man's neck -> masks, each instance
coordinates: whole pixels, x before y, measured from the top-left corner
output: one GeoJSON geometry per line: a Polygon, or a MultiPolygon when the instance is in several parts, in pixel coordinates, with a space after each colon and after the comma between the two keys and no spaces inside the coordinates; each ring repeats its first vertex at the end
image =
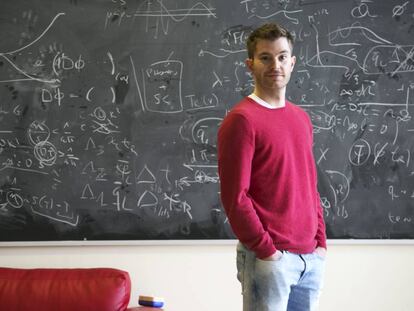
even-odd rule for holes
{"type": "Polygon", "coordinates": [[[253,93],[258,97],[266,102],[272,106],[277,107],[284,106],[285,104],[285,89],[277,91],[272,93],[264,92],[256,88],[255,89],[253,93]]]}

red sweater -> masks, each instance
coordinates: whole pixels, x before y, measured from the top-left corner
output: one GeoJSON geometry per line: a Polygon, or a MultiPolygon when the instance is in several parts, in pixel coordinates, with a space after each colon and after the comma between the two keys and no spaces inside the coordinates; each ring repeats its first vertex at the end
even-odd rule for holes
{"type": "Polygon", "coordinates": [[[326,247],[325,225],[317,187],[317,174],[312,150],[313,140],[312,124],[308,115],[300,108],[287,101],[285,108],[269,109],[247,97],[232,109],[223,121],[218,132],[218,160],[222,202],[233,230],[240,242],[256,253],[258,259],[270,256],[278,249],[301,254],[310,253],[318,246],[326,247]]]}

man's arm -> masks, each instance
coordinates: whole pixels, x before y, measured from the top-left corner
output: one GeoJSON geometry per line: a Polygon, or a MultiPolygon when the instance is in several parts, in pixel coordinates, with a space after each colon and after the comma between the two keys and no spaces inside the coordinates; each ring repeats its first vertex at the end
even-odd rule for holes
{"type": "Polygon", "coordinates": [[[323,214],[323,210],[321,206],[320,197],[319,193],[317,191],[317,202],[316,202],[318,210],[318,228],[316,236],[317,243],[317,247],[321,247],[325,249],[327,248],[326,239],[326,228],[324,219],[323,214]]]}
{"type": "Polygon", "coordinates": [[[248,121],[243,116],[236,114],[230,114],[224,120],[219,130],[218,137],[218,158],[219,172],[221,187],[221,199],[228,218],[233,231],[242,244],[251,250],[255,252],[257,257],[262,259],[273,255],[277,251],[272,240],[267,231],[265,231],[261,222],[254,208],[254,203],[249,196],[252,159],[254,154],[254,135],[248,121]]]}
{"type": "MultiPolygon", "coordinates": [[[[316,246],[318,253],[322,254],[326,253],[327,246],[326,241],[326,227],[323,215],[323,209],[321,205],[321,201],[317,186],[317,173],[316,164],[314,164],[315,172],[315,184],[316,202],[315,202],[318,214],[318,227],[316,235],[317,247],[316,246]]],[[[312,146],[313,144],[313,126],[311,121],[309,117],[308,116],[310,132],[312,136],[312,146]]]]}

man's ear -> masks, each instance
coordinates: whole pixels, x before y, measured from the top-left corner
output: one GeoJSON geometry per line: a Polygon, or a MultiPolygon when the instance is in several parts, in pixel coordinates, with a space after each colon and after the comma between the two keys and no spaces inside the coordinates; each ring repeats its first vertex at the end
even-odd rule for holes
{"type": "Polygon", "coordinates": [[[245,63],[247,67],[251,72],[253,68],[253,59],[249,58],[248,57],[245,61],[245,63]]]}
{"type": "Polygon", "coordinates": [[[293,56],[291,58],[291,67],[292,71],[296,62],[296,58],[297,57],[293,56]]]}

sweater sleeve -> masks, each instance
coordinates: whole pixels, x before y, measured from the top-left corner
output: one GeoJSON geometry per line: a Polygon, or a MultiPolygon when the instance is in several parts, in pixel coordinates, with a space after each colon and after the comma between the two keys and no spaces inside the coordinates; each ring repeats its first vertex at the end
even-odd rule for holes
{"type": "Polygon", "coordinates": [[[318,209],[318,227],[316,235],[317,246],[318,246],[322,247],[326,249],[327,248],[326,239],[326,228],[324,219],[323,214],[323,209],[321,206],[320,200],[320,196],[318,192],[316,192],[317,196],[316,195],[317,199],[316,206],[318,209]]]}
{"type": "Polygon", "coordinates": [[[221,194],[221,199],[230,224],[235,234],[242,244],[254,252],[258,258],[264,258],[270,256],[277,251],[270,236],[263,226],[254,208],[254,203],[249,196],[250,181],[252,160],[254,153],[254,132],[247,119],[243,116],[236,113],[230,113],[224,120],[218,132],[218,160],[221,194]]]}
{"type": "MultiPolygon", "coordinates": [[[[315,196],[316,200],[315,204],[317,209],[318,219],[318,226],[316,234],[317,247],[322,247],[326,249],[327,248],[326,239],[326,227],[323,214],[323,209],[321,205],[321,201],[319,193],[317,187],[317,173],[315,176],[315,196]]],[[[312,144],[313,142],[313,127],[311,122],[309,118],[310,129],[312,137],[312,144]]],[[[315,172],[316,170],[316,164],[314,164],[315,166],[315,172]]]]}

